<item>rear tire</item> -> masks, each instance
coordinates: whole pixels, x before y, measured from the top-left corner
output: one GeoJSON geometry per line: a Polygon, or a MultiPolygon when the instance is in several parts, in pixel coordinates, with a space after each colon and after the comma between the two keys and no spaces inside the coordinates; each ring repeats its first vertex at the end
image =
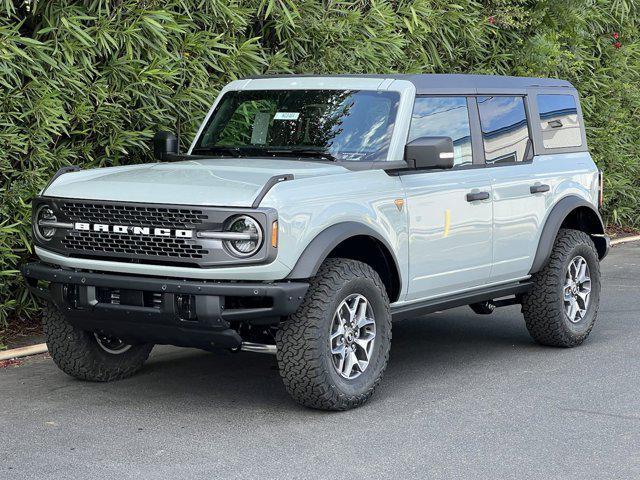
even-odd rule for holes
{"type": "Polygon", "coordinates": [[[89,381],[104,382],[123,379],[131,376],[140,370],[153,348],[153,344],[128,345],[111,338],[80,329],[67,322],[55,306],[47,305],[44,312],[43,327],[49,352],[56,365],[67,374],[76,378],[89,381]]]}
{"type": "Polygon", "coordinates": [[[580,345],[589,335],[597,318],[601,285],[598,253],[589,235],[581,231],[570,229],[561,229],[556,239],[549,262],[544,269],[532,276],[534,287],[522,298],[522,310],[528,331],[535,341],[543,345],[562,347],[572,347],[580,345]],[[590,280],[575,282],[571,278],[577,267],[583,272],[582,277],[590,280]],[[584,297],[589,290],[585,309],[584,297]]]}
{"type": "Polygon", "coordinates": [[[283,381],[288,392],[296,401],[305,406],[325,410],[345,410],[360,406],[370,398],[381,379],[388,361],[391,339],[391,315],[386,290],[378,274],[370,267],[364,263],[348,259],[330,258],[323,263],[317,274],[310,282],[310,287],[300,308],[285,321],[281,323],[276,336],[278,364],[283,381]]]}

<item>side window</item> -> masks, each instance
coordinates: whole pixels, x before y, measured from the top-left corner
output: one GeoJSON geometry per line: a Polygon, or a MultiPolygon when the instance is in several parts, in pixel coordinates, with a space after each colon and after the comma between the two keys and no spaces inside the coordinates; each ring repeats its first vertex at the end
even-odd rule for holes
{"type": "Polygon", "coordinates": [[[418,97],[415,101],[408,141],[414,140],[421,137],[442,136],[452,137],[454,146],[454,166],[472,164],[472,158],[471,137],[467,101],[465,97],[418,97]]]}
{"type": "Polygon", "coordinates": [[[582,145],[582,136],[575,99],[572,95],[548,94],[550,95],[537,95],[537,104],[540,117],[540,122],[544,148],[550,148],[577,147],[582,145]]]}
{"type": "Polygon", "coordinates": [[[483,139],[486,163],[494,164],[499,163],[521,162],[525,160],[530,148],[530,139],[523,97],[517,96],[483,96],[477,98],[483,139]]]}

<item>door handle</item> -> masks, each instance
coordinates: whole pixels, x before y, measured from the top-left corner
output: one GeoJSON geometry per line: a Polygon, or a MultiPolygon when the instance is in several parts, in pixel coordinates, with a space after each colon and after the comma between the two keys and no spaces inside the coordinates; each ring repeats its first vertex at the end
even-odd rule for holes
{"type": "Polygon", "coordinates": [[[550,189],[549,185],[545,184],[536,184],[538,185],[534,185],[530,186],[530,193],[532,194],[548,192],[550,189]]]}
{"type": "Polygon", "coordinates": [[[473,192],[475,193],[470,193],[466,194],[466,199],[468,202],[472,202],[477,201],[486,200],[490,198],[490,196],[489,192],[473,192]]]}

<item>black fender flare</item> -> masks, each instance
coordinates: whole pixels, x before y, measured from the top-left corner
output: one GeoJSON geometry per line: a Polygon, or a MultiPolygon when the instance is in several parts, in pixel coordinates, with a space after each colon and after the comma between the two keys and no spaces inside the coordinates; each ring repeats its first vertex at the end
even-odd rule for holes
{"type": "Polygon", "coordinates": [[[343,222],[332,225],[321,232],[309,243],[300,256],[292,270],[286,278],[289,279],[304,279],[312,277],[316,274],[322,263],[328,256],[334,248],[344,241],[352,237],[359,236],[366,236],[371,237],[379,241],[388,251],[393,260],[396,271],[400,282],[402,281],[400,273],[401,272],[397,258],[393,249],[385,238],[369,226],[356,222],[343,222]]]}
{"type": "Polygon", "coordinates": [[[593,218],[597,219],[590,231],[586,232],[593,237],[601,259],[605,257],[608,250],[608,242],[605,236],[605,228],[600,214],[593,204],[578,196],[572,195],[560,200],[552,209],[547,218],[540,237],[535,257],[531,268],[529,274],[535,273],[543,269],[550,257],[556,237],[564,221],[572,212],[578,208],[588,208],[593,215],[593,218]]]}

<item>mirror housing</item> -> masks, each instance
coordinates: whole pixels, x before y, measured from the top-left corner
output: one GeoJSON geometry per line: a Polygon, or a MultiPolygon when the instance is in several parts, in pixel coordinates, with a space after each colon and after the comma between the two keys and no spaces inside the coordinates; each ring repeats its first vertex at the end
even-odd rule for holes
{"type": "Polygon", "coordinates": [[[405,160],[410,168],[419,169],[451,169],[454,165],[454,153],[453,140],[449,137],[421,137],[412,141],[405,146],[405,160]]]}
{"type": "Polygon", "coordinates": [[[178,140],[176,135],[173,132],[159,131],[153,136],[153,146],[154,156],[157,160],[164,161],[169,160],[174,155],[178,155],[178,140]]]}

